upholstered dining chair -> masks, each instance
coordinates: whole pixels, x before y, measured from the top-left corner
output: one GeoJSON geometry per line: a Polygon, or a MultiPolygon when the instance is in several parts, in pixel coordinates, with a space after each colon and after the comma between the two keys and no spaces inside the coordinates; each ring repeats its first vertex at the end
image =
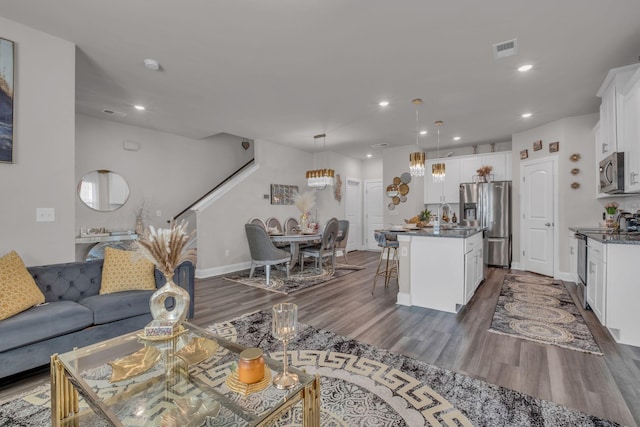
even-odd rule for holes
{"type": "Polygon", "coordinates": [[[286,264],[286,275],[289,279],[289,269],[291,258],[291,254],[274,246],[267,232],[262,226],[254,224],[245,224],[245,230],[250,250],[251,258],[251,265],[250,278],[253,277],[254,270],[256,266],[265,266],[266,284],[270,285],[270,267],[273,265],[282,264],[286,264]]]}
{"type": "Polygon", "coordinates": [[[293,217],[290,217],[285,220],[284,225],[284,231],[286,235],[293,234],[301,232],[299,223],[297,219],[293,217]]]}
{"type": "Polygon", "coordinates": [[[335,248],[336,256],[337,258],[337,253],[340,252],[344,258],[346,264],[348,264],[347,252],[347,248],[346,248],[348,240],[349,228],[349,220],[338,220],[338,234],[336,240],[335,248]]]}
{"type": "Polygon", "coordinates": [[[283,228],[280,222],[277,218],[273,217],[269,217],[266,222],[267,230],[269,230],[273,228],[277,229],[278,232],[281,233],[283,232],[283,228]]]}
{"type": "Polygon", "coordinates": [[[331,256],[331,264],[334,272],[336,263],[335,246],[339,228],[338,221],[336,218],[331,218],[326,224],[323,230],[321,242],[319,245],[305,247],[300,250],[300,259],[301,271],[303,270],[304,264],[303,265],[304,256],[308,256],[316,258],[316,266],[319,270],[320,274],[322,274],[323,262],[323,258],[331,256]]]}
{"type": "Polygon", "coordinates": [[[251,218],[248,222],[248,224],[252,224],[261,226],[262,227],[266,230],[267,228],[266,224],[261,218],[253,217],[255,218],[251,218]]]}

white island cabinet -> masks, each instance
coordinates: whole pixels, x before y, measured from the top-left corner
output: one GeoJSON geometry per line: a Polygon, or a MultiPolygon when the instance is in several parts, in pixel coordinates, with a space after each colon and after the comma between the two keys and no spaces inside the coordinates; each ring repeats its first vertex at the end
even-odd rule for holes
{"type": "Polygon", "coordinates": [[[400,276],[405,275],[404,283],[408,285],[399,294],[398,303],[456,313],[468,302],[483,279],[483,234],[481,230],[457,232],[453,230],[443,230],[438,236],[431,232],[423,233],[407,233],[397,236],[401,243],[400,276]]]}

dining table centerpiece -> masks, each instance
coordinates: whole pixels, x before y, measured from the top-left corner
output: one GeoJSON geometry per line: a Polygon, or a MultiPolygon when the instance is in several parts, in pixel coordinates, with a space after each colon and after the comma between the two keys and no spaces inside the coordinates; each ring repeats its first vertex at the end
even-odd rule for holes
{"type": "Polygon", "coordinates": [[[300,219],[300,227],[302,232],[308,231],[309,225],[310,211],[315,205],[316,201],[316,197],[314,192],[310,191],[306,191],[301,193],[295,193],[293,196],[293,201],[296,207],[300,210],[301,214],[300,219]]]}
{"type": "Polygon", "coordinates": [[[187,222],[182,221],[178,224],[172,220],[168,229],[156,228],[149,226],[139,238],[136,250],[142,257],[152,262],[155,266],[165,277],[166,283],[153,294],[150,299],[150,310],[154,321],[170,323],[177,327],[186,319],[190,301],[190,296],[188,292],[173,281],[174,272],[179,265],[186,261],[190,262],[195,265],[197,258],[196,249],[190,247],[195,234],[187,232],[187,222]],[[174,302],[171,309],[166,308],[165,301],[169,298],[173,298],[174,302]]]}

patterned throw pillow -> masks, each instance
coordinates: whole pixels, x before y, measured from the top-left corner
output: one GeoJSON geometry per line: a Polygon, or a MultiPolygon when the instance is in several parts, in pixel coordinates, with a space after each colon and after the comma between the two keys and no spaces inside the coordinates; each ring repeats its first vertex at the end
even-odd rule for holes
{"type": "Polygon", "coordinates": [[[19,256],[14,250],[0,258],[0,320],[2,320],[24,311],[33,306],[45,302],[45,298],[19,256]]]}
{"type": "Polygon", "coordinates": [[[132,251],[119,250],[111,247],[106,247],[104,253],[104,260],[101,283],[100,294],[108,294],[118,292],[133,290],[156,290],[154,271],[154,264],[132,251]]]}

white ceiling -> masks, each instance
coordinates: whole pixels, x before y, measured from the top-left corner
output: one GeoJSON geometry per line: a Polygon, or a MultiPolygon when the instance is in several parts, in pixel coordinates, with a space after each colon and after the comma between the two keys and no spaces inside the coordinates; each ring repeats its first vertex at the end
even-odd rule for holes
{"type": "Polygon", "coordinates": [[[225,132],[252,139],[263,139],[314,151],[314,134],[326,133],[327,149],[358,158],[377,151],[369,146],[386,142],[392,146],[416,144],[415,97],[425,99],[420,111],[420,128],[429,128],[429,136],[420,137],[420,145],[430,150],[437,146],[433,121],[443,120],[440,148],[507,141],[513,134],[560,118],[598,111],[599,99],[594,95],[609,69],[637,62],[640,55],[640,0],[483,0],[430,1],[424,0],[58,0],[0,0],[0,15],[77,44],[77,112],[194,138],[225,132]],[[491,45],[517,37],[520,53],[512,57],[494,61],[491,45]],[[162,71],[152,72],[143,67],[144,58],[154,58],[162,64],[162,71]],[[111,118],[100,111],[107,108],[128,113],[125,118],[111,118]],[[518,73],[516,67],[527,62],[535,65],[529,73],[518,73]],[[145,113],[133,110],[133,104],[147,105],[145,113]],[[391,103],[386,109],[376,105],[383,98],[391,103]],[[531,119],[521,119],[522,112],[533,112],[531,119]],[[458,143],[450,139],[455,135],[463,136],[458,143]]]}

